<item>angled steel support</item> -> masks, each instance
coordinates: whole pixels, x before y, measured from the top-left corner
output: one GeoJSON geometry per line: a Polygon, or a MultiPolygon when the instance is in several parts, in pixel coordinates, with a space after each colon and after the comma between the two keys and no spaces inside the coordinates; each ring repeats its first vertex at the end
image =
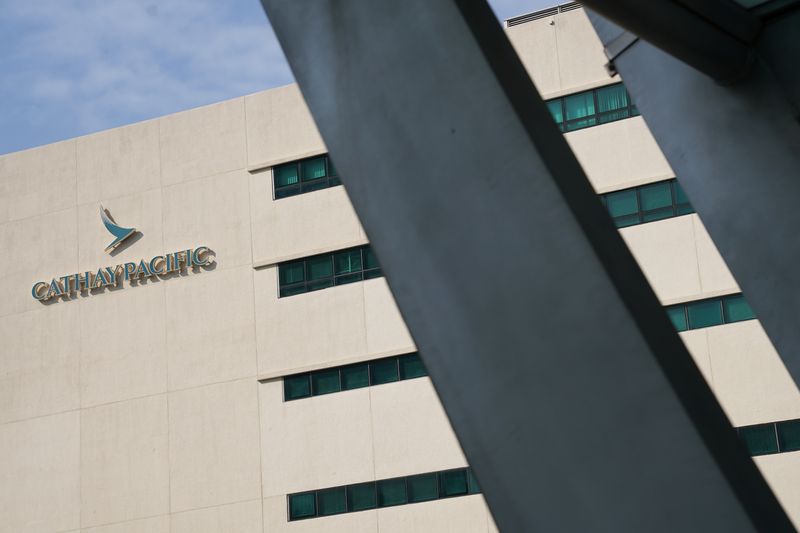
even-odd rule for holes
{"type": "MultiPolygon", "coordinates": [[[[639,41],[614,62],[625,80],[625,84],[711,236],[796,383],[800,384],[800,330],[796,319],[800,305],[800,240],[797,235],[800,222],[797,200],[800,196],[800,111],[800,80],[796,66],[800,61],[800,10],[765,27],[759,46],[761,59],[746,82],[732,86],[722,86],[647,42],[639,41]]],[[[613,42],[624,30],[590,11],[590,19],[603,42],[613,42]]]]}
{"type": "Polygon", "coordinates": [[[739,81],[749,74],[755,58],[754,42],[761,27],[760,21],[741,7],[729,0],[582,0],[582,4],[593,9],[598,13],[718,81],[728,83],[739,81]]]}
{"type": "Polygon", "coordinates": [[[743,448],[628,250],[600,204],[486,2],[447,0],[367,1],[315,0],[262,0],[266,10],[360,218],[381,261],[394,296],[422,354],[461,445],[476,473],[501,531],[726,531],[791,531],[790,523],[743,448]]]}

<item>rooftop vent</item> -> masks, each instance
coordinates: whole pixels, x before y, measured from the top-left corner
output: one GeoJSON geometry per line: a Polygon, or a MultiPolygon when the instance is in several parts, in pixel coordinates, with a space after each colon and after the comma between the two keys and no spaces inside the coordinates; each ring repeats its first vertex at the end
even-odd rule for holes
{"type": "Polygon", "coordinates": [[[569,2],[545,9],[511,18],[506,20],[506,27],[510,27],[514,26],[535,20],[545,18],[576,9],[579,9],[583,6],[578,2],[569,2]]]}

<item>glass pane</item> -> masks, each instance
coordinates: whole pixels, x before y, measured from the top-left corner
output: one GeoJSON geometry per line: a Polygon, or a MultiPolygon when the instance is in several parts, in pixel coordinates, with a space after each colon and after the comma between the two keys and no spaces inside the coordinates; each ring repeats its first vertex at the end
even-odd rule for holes
{"type": "Polygon", "coordinates": [[[739,428],[739,435],[745,444],[747,449],[751,455],[760,455],[772,453],[776,453],[778,450],[776,434],[773,424],[766,424],[762,425],[739,428]]]}
{"type": "Polygon", "coordinates": [[[626,108],[615,111],[608,112],[598,115],[598,122],[601,124],[608,123],[630,117],[630,111],[626,108]]]}
{"type": "Polygon", "coordinates": [[[800,420],[792,420],[794,421],[781,422],[777,424],[777,431],[780,444],[780,448],[781,452],[800,450],[800,420]]]}
{"type": "Polygon", "coordinates": [[[314,395],[321,395],[340,391],[340,381],[338,369],[330,369],[328,370],[318,371],[311,374],[312,390],[314,395]]]}
{"type": "Polygon", "coordinates": [[[369,386],[369,365],[365,363],[364,364],[348,366],[341,369],[342,390],[349,390],[369,386]]]}
{"type": "Polygon", "coordinates": [[[556,123],[563,123],[563,116],[562,103],[561,99],[557,99],[546,102],[548,108],[556,123]]]}
{"type": "Polygon", "coordinates": [[[365,270],[374,268],[378,268],[379,266],[377,259],[374,253],[371,248],[368,246],[363,248],[364,259],[364,268],[365,270]]]}
{"type": "Polygon", "coordinates": [[[595,114],[594,101],[593,95],[591,91],[568,96],[565,98],[566,116],[567,120],[588,117],[595,114]]]}
{"type": "Polygon", "coordinates": [[[473,471],[469,468],[467,471],[468,478],[469,492],[471,494],[476,494],[482,492],[473,471]]]}
{"type": "Polygon", "coordinates": [[[357,485],[352,485],[347,487],[348,510],[352,512],[362,510],[376,508],[376,494],[375,483],[370,482],[357,485]]]}
{"type": "Polygon", "coordinates": [[[638,200],[634,189],[611,193],[606,195],[606,203],[608,211],[613,218],[636,214],[639,210],[638,200]]]}
{"type": "Polygon", "coordinates": [[[277,189],[275,192],[275,198],[280,199],[296,195],[302,191],[297,187],[290,187],[282,189],[277,189]]]}
{"type": "Polygon", "coordinates": [[[334,256],[335,272],[337,275],[347,273],[358,272],[362,270],[361,253],[361,249],[359,249],[336,253],[334,256]]]}
{"type": "Polygon", "coordinates": [[[282,286],[304,281],[304,261],[298,261],[292,263],[284,264],[279,266],[279,279],[282,286]]]}
{"type": "Polygon", "coordinates": [[[374,269],[372,270],[368,270],[363,273],[363,277],[365,280],[377,278],[383,276],[382,271],[381,269],[374,269]]]}
{"type": "Polygon", "coordinates": [[[746,301],[743,295],[737,295],[724,298],[723,303],[726,322],[734,322],[752,319],[756,317],[749,305],[746,301]]]}
{"type": "Polygon", "coordinates": [[[409,502],[418,502],[436,499],[439,497],[438,488],[438,479],[435,473],[412,476],[407,478],[408,494],[408,498],[409,502]]]}
{"type": "Polygon", "coordinates": [[[328,188],[329,185],[326,179],[318,181],[303,184],[302,189],[302,193],[310,192],[323,189],[328,188]]]}
{"type": "Polygon", "coordinates": [[[672,206],[672,193],[669,181],[668,182],[656,183],[640,187],[639,191],[641,203],[641,209],[644,211],[654,210],[672,206]]]}
{"type": "Polygon", "coordinates": [[[679,305],[677,306],[665,308],[669,317],[675,327],[677,331],[686,331],[688,328],[685,311],[684,305],[679,305]]]}
{"type": "Polygon", "coordinates": [[[314,280],[333,276],[332,260],[331,256],[325,255],[319,257],[311,258],[306,260],[308,277],[309,280],[314,280]]]}
{"type": "Polygon", "coordinates": [[[407,503],[406,494],[405,478],[400,478],[396,479],[377,481],[377,487],[378,507],[384,507],[403,504],[407,503]]]}
{"type": "Polygon", "coordinates": [[[274,181],[276,189],[279,187],[283,187],[289,185],[297,184],[299,180],[298,173],[297,163],[290,163],[292,164],[283,165],[273,168],[274,181]]]}
{"type": "Polygon", "coordinates": [[[650,222],[664,219],[673,217],[674,212],[671,206],[668,208],[664,208],[657,210],[647,212],[643,212],[642,217],[642,222],[650,222]]]}
{"type": "Polygon", "coordinates": [[[694,212],[694,211],[690,204],[689,200],[684,191],[680,185],[677,180],[672,182],[675,189],[675,194],[676,202],[678,209],[678,214],[686,214],[694,212]]]}
{"type": "Polygon", "coordinates": [[[324,156],[301,162],[302,176],[303,181],[307,181],[325,177],[325,157],[324,156]]]}
{"type": "Polygon", "coordinates": [[[290,520],[305,518],[316,516],[316,510],[315,493],[298,494],[289,496],[289,508],[290,520]]]}
{"type": "Polygon", "coordinates": [[[333,163],[329,156],[328,158],[328,176],[335,177],[333,176],[338,176],[337,172],[333,163]]]}
{"type": "Polygon", "coordinates": [[[573,131],[584,128],[596,125],[596,118],[594,117],[579,120],[571,121],[566,124],[566,131],[573,131]]]}
{"type": "Polygon", "coordinates": [[[628,96],[624,86],[621,84],[617,84],[598,89],[596,90],[598,105],[598,111],[603,112],[627,108],[628,104],[628,96]]]}
{"type": "Polygon", "coordinates": [[[373,362],[370,364],[371,378],[371,384],[375,385],[398,381],[398,376],[397,359],[393,358],[373,362]]]}
{"type": "Polygon", "coordinates": [[[349,274],[342,276],[337,276],[335,280],[335,285],[343,285],[355,282],[362,281],[362,274],[359,272],[354,274],[349,274]]]}
{"type": "Polygon", "coordinates": [[[301,294],[307,291],[306,285],[296,285],[296,286],[281,288],[280,291],[280,297],[292,296],[293,295],[301,294]]]}
{"type": "Polygon", "coordinates": [[[613,221],[617,228],[622,228],[634,225],[640,223],[639,215],[637,214],[635,215],[628,215],[614,218],[613,221]]]}
{"type": "Polygon", "coordinates": [[[441,482],[441,496],[444,497],[461,495],[469,493],[468,492],[466,470],[454,470],[456,471],[443,472],[439,474],[441,482]]]}
{"type": "Polygon", "coordinates": [[[427,372],[419,355],[417,354],[410,354],[399,357],[400,375],[400,379],[409,379],[419,377],[426,376],[427,372]]]}
{"type": "Polygon", "coordinates": [[[346,503],[345,488],[343,487],[318,491],[318,496],[319,516],[325,516],[346,512],[346,503]]]}
{"type": "Polygon", "coordinates": [[[719,300],[714,299],[706,301],[689,303],[687,306],[689,325],[689,329],[693,329],[718,325],[723,323],[721,304],[719,300]]]}
{"type": "Polygon", "coordinates": [[[312,291],[327,288],[333,286],[333,278],[327,278],[319,281],[309,282],[307,286],[307,291],[312,291]]]}
{"type": "Polygon", "coordinates": [[[309,397],[311,393],[309,374],[301,374],[299,375],[284,377],[284,397],[286,401],[302,398],[309,397]]]}

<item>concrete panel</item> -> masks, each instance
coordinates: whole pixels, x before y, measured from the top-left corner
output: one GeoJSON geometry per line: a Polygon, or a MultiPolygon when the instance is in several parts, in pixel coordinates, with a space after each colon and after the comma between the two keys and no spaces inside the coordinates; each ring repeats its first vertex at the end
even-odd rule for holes
{"type": "Polygon", "coordinates": [[[90,296],[79,302],[81,316],[80,331],[82,347],[81,360],[81,402],[84,407],[166,392],[167,383],[167,361],[165,338],[164,282],[156,281],[145,285],[129,286],[115,292],[90,296]]]}
{"type": "Polygon", "coordinates": [[[164,246],[166,251],[186,249],[202,245],[208,246],[216,252],[217,268],[223,268],[251,263],[251,230],[250,225],[248,172],[239,170],[163,189],[164,207],[164,246]]]}
{"type": "Polygon", "coordinates": [[[65,304],[0,318],[0,338],[3,344],[0,360],[0,423],[75,409],[79,408],[80,400],[79,375],[80,341],[75,333],[79,328],[78,306],[65,304]]]}
{"type": "Polygon", "coordinates": [[[169,476],[167,395],[159,395],[86,409],[81,412],[81,522],[84,527],[120,522],[169,513],[169,476]]]}
{"type": "Polygon", "coordinates": [[[367,352],[374,354],[378,354],[395,350],[406,348],[410,351],[414,351],[414,343],[398,309],[387,284],[384,278],[364,281],[364,312],[366,324],[367,346],[367,352]]]}
{"type": "Polygon", "coordinates": [[[159,125],[158,121],[152,120],[77,138],[77,200],[79,204],[96,202],[160,187],[159,125]]]}
{"type": "Polygon", "coordinates": [[[546,97],[551,94],[559,93],[562,89],[558,59],[556,29],[555,22],[553,16],[506,28],[506,33],[508,37],[539,92],[546,97]]]}
{"type": "Polygon", "coordinates": [[[277,371],[290,371],[304,368],[309,365],[325,362],[333,363],[339,359],[366,353],[365,317],[364,312],[364,283],[356,283],[278,299],[277,267],[255,270],[254,281],[256,300],[256,313],[259,374],[277,371]]]}
{"type": "Polygon", "coordinates": [[[245,167],[246,163],[246,151],[244,105],[244,98],[239,98],[163,117],[159,120],[161,131],[161,158],[162,182],[164,186],[207,176],[218,174],[245,167]]]}
{"type": "Polygon", "coordinates": [[[251,175],[251,210],[253,221],[253,251],[254,261],[258,263],[279,261],[288,257],[304,256],[366,243],[367,239],[343,187],[339,186],[273,201],[272,172],[259,172],[251,175]]]}
{"type": "Polygon", "coordinates": [[[108,209],[115,221],[125,227],[135,227],[141,236],[133,236],[117,248],[112,255],[105,251],[106,246],[114,240],[114,236],[109,233],[102,222],[99,211],[101,202],[96,201],[81,205],[78,209],[79,249],[79,272],[89,271],[96,272],[99,267],[112,266],[126,262],[138,262],[142,259],[148,260],[153,257],[174,250],[165,250],[163,240],[163,227],[162,198],[160,189],[152,189],[148,191],[103,201],[103,207],[108,209]]]}
{"type": "Polygon", "coordinates": [[[714,378],[714,392],[734,425],[740,426],[772,421],[800,418],[800,393],[758,321],[751,320],[707,329],[712,371],[714,378]]]}
{"type": "Polygon", "coordinates": [[[370,409],[370,394],[367,388],[283,403],[281,379],[260,384],[263,492],[266,497],[375,479],[372,428],[370,409]]]}
{"type": "Polygon", "coordinates": [[[0,531],[7,533],[34,533],[63,531],[79,527],[80,511],[79,461],[80,423],[78,411],[74,411],[0,426],[0,518],[0,531]]]}
{"type": "Polygon", "coordinates": [[[602,193],[675,176],[642,118],[635,117],[568,133],[564,136],[597,193],[602,193]]]}
{"type": "Polygon", "coordinates": [[[109,525],[82,529],[82,533],[170,533],[170,525],[168,516],[160,516],[109,525]]]}
{"type": "Polygon", "coordinates": [[[170,533],[263,533],[262,503],[260,499],[251,501],[185,512],[171,515],[171,526],[170,533]]]}
{"type": "Polygon", "coordinates": [[[0,156],[0,223],[52,212],[73,206],[76,201],[76,140],[70,140],[24,151],[0,156]]]}
{"type": "Polygon", "coordinates": [[[603,51],[603,46],[591,25],[583,9],[578,9],[554,16],[554,25],[556,29],[556,37],[561,89],[567,91],[600,82],[605,84],[610,78],[604,67],[607,60],[603,51]]]}
{"type": "Polygon", "coordinates": [[[248,379],[171,393],[169,397],[171,506],[173,512],[214,506],[260,498],[259,437],[257,382],[248,379]]]}
{"type": "Polygon", "coordinates": [[[695,242],[697,250],[698,264],[701,286],[704,293],[728,293],[739,292],[740,290],[734,278],[706,230],[698,215],[690,215],[693,221],[695,242]]]}
{"type": "Polygon", "coordinates": [[[711,360],[709,352],[708,337],[709,328],[702,328],[700,329],[680,332],[679,335],[686,346],[693,359],[708,383],[713,389],[713,374],[711,366],[711,360]]]}
{"type": "Polygon", "coordinates": [[[170,280],[165,284],[166,298],[166,341],[169,366],[169,389],[173,390],[256,375],[256,351],[252,269],[249,265],[215,272],[205,272],[180,279],[170,280]]]}
{"type": "Polygon", "coordinates": [[[326,151],[325,146],[296,84],[286,86],[244,97],[247,117],[247,142],[248,166],[252,168],[267,164],[271,165],[279,161],[286,161],[326,151]]]}
{"type": "Polygon", "coordinates": [[[488,533],[488,512],[482,496],[474,495],[382,509],[378,510],[378,526],[380,533],[488,533]]]}
{"type": "Polygon", "coordinates": [[[696,298],[702,294],[697,264],[697,253],[694,241],[694,231],[692,218],[685,216],[623,228],[620,232],[625,241],[659,299],[664,304],[696,298]]]}
{"type": "Polygon", "coordinates": [[[368,388],[371,395],[376,479],[461,467],[468,464],[429,378],[420,378],[368,388]]]}
{"type": "Polygon", "coordinates": [[[49,283],[52,278],[77,272],[77,209],[69,209],[48,214],[11,222],[0,225],[0,248],[3,252],[0,256],[0,287],[4,287],[4,294],[0,302],[0,317],[13,313],[43,309],[43,305],[31,297],[31,288],[36,281],[44,281],[49,283]]]}
{"type": "Polygon", "coordinates": [[[791,452],[774,455],[755,457],[754,460],[785,510],[796,527],[800,529],[800,485],[798,481],[800,477],[800,452],[791,452]]]}
{"type": "Polygon", "coordinates": [[[287,513],[287,501],[286,496],[275,496],[264,499],[264,533],[278,533],[282,532],[301,533],[378,533],[377,511],[373,510],[292,522],[288,522],[287,513]]]}

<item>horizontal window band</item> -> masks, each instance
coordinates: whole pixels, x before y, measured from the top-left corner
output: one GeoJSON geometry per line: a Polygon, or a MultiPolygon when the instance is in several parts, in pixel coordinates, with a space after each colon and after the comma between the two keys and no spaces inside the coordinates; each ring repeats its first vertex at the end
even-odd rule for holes
{"type": "Polygon", "coordinates": [[[278,264],[279,298],[288,297],[336,286],[382,277],[384,276],[370,245],[356,247],[317,255],[278,264]]]}
{"type": "Polygon", "coordinates": [[[288,520],[292,521],[309,519],[361,511],[477,494],[481,493],[480,487],[471,469],[467,467],[379,480],[309,491],[287,495],[288,520]]]}
{"type": "Polygon", "coordinates": [[[284,401],[291,401],[345,391],[368,387],[427,376],[427,371],[418,353],[410,353],[401,355],[360,362],[342,366],[325,368],[313,371],[283,377],[284,401]]]}
{"type": "Polygon", "coordinates": [[[736,430],[742,442],[751,456],[758,456],[800,451],[800,419],[789,420],[738,427],[736,430]]]}
{"type": "Polygon", "coordinates": [[[675,328],[679,332],[756,319],[755,315],[742,294],[738,293],[724,296],[691,301],[664,307],[675,328]]]}
{"type": "Polygon", "coordinates": [[[695,213],[677,179],[673,178],[609,192],[599,195],[600,199],[617,227],[622,228],[695,213]]]}

